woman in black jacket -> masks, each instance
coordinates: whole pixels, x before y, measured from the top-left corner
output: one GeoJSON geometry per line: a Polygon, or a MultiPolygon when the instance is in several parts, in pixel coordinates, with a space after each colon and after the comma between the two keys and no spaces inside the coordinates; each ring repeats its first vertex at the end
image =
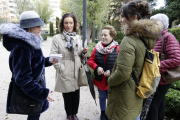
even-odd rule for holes
{"type": "MultiPolygon", "coordinates": [[[[28,120],[39,120],[40,114],[41,113],[48,109],[49,105],[48,101],[55,101],[50,97],[49,96],[49,89],[46,88],[45,79],[45,67],[48,66],[52,65],[52,63],[57,63],[58,61],[59,60],[55,59],[51,62],[49,62],[49,58],[45,58],[40,47],[42,41],[43,41],[40,35],[41,30],[41,26],[45,24],[44,23],[41,19],[38,14],[32,11],[24,11],[20,16],[20,27],[19,24],[5,23],[0,26],[0,34],[3,34],[3,45],[7,50],[11,52],[9,58],[9,64],[12,75],[16,85],[21,89],[21,91],[31,98],[40,102],[42,102],[42,107],[40,112],[34,115],[28,115],[28,120]]],[[[10,84],[8,93],[7,104],[7,113],[11,113],[10,108],[10,104],[12,89],[13,89],[11,84],[10,84]]],[[[13,100],[15,101],[19,101],[18,97],[14,97],[13,100]]],[[[16,108],[20,109],[20,106],[16,108]]],[[[26,105],[26,101],[25,104],[23,105],[26,105]]]]}

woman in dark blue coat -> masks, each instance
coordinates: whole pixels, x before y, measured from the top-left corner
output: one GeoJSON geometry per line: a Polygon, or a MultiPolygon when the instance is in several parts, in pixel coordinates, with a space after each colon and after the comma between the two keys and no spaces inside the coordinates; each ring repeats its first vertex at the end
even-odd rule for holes
{"type": "MultiPolygon", "coordinates": [[[[9,58],[9,66],[16,84],[26,95],[40,102],[42,102],[42,108],[41,112],[36,114],[37,115],[28,115],[28,120],[39,120],[40,114],[41,113],[45,111],[49,106],[48,100],[49,101],[53,101],[53,99],[49,97],[49,89],[46,88],[44,73],[45,75],[45,67],[48,66],[52,65],[52,63],[58,63],[57,59],[54,59],[50,64],[49,59],[50,58],[45,58],[40,47],[42,41],[43,41],[40,35],[41,28],[40,26],[44,25],[44,23],[41,19],[38,14],[32,11],[26,11],[21,14],[20,19],[20,27],[19,24],[5,23],[0,26],[0,34],[3,34],[3,45],[7,50],[11,52],[9,58]],[[38,83],[43,79],[42,86],[38,83]]],[[[10,85],[8,94],[7,105],[7,113],[10,113],[9,108],[9,104],[11,96],[11,92],[12,86],[10,85]]]]}

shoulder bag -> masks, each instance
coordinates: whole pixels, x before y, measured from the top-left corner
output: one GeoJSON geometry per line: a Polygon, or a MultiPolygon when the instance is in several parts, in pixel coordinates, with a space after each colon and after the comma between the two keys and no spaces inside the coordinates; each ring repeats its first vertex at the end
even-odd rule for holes
{"type": "MultiPolygon", "coordinates": [[[[165,72],[161,74],[163,82],[166,83],[170,83],[180,80],[180,66],[178,66],[165,72]]],[[[160,58],[161,61],[164,60],[168,59],[167,58],[166,49],[165,50],[166,47],[164,43],[164,37],[170,34],[171,33],[167,33],[163,36],[162,43],[162,48],[160,58]]]]}
{"type": "Polygon", "coordinates": [[[88,81],[85,68],[88,67],[86,61],[87,60],[81,60],[81,67],[79,69],[78,84],[78,86],[87,86],[88,85],[88,81]]]}
{"type": "MultiPolygon", "coordinates": [[[[10,114],[23,114],[28,115],[41,113],[42,107],[42,102],[40,102],[26,95],[15,82],[15,81],[14,77],[12,77],[9,88],[8,100],[7,107],[7,112],[10,114]]],[[[40,81],[39,84],[41,86],[44,84],[42,84],[44,80],[44,76],[43,73],[40,81]]]]}

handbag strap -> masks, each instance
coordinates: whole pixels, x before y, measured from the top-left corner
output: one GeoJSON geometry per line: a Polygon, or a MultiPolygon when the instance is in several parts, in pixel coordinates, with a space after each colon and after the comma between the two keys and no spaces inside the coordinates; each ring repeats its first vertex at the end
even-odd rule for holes
{"type": "MultiPolygon", "coordinates": [[[[136,85],[137,88],[139,85],[139,81],[136,76],[134,70],[136,69],[132,68],[132,72],[131,75],[136,85]]],[[[144,45],[146,50],[147,50],[147,47],[145,43],[142,38],[140,38],[144,45]]],[[[140,76],[141,76],[141,75],[140,74],[140,76]]]]}
{"type": "Polygon", "coordinates": [[[167,59],[166,48],[164,42],[164,37],[166,36],[163,36],[162,38],[162,42],[161,53],[161,57],[162,55],[166,57],[164,58],[167,59]]]}
{"type": "Polygon", "coordinates": [[[165,56],[165,59],[167,59],[166,46],[164,42],[164,38],[172,33],[167,33],[169,32],[165,33],[162,37],[162,43],[161,52],[161,56],[165,56]]]}
{"type": "Polygon", "coordinates": [[[131,74],[134,81],[136,85],[137,88],[139,86],[139,82],[135,74],[134,69],[133,69],[131,74]]]}

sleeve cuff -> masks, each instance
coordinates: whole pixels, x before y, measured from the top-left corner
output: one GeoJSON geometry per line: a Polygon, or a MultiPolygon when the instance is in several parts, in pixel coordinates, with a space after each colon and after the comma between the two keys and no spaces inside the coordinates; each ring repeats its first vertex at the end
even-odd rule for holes
{"type": "Polygon", "coordinates": [[[99,66],[96,66],[95,70],[93,71],[97,71],[97,70],[99,66]]]}

